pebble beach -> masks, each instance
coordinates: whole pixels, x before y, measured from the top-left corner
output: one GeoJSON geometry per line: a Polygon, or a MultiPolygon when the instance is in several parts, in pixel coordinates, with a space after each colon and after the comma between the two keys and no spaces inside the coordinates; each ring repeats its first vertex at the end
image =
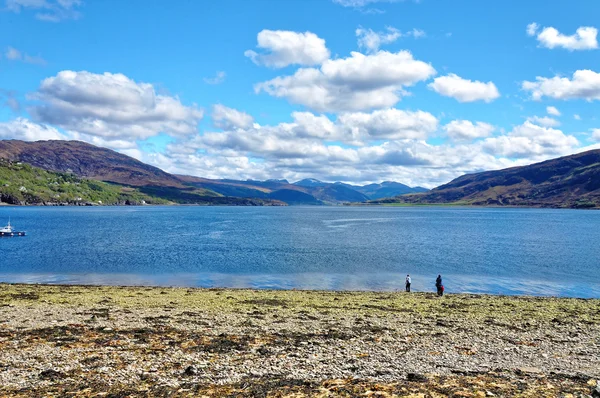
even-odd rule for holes
{"type": "Polygon", "coordinates": [[[455,294],[438,297],[433,293],[293,291],[140,287],[29,285],[0,284],[0,396],[13,397],[45,396],[120,397],[338,397],[480,397],[503,396],[542,397],[600,397],[600,300],[455,294]]]}

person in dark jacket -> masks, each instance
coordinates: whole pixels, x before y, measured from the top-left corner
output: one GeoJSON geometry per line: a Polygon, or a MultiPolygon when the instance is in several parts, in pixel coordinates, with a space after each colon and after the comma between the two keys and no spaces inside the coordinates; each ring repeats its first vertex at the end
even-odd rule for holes
{"type": "Polygon", "coordinates": [[[437,292],[438,296],[442,296],[443,294],[444,288],[442,283],[442,279],[441,275],[438,275],[435,285],[437,289],[437,292]]]}

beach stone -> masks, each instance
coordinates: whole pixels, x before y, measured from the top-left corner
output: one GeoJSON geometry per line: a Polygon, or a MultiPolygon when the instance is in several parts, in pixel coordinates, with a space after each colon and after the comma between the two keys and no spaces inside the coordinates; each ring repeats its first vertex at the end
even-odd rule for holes
{"type": "Polygon", "coordinates": [[[600,398],[600,382],[596,387],[592,389],[591,394],[592,397],[595,398],[600,398]]]}
{"type": "Polygon", "coordinates": [[[43,371],[42,371],[39,376],[41,379],[48,380],[53,380],[62,379],[66,377],[67,376],[63,373],[53,369],[48,369],[43,371]]]}
{"type": "Polygon", "coordinates": [[[429,380],[428,379],[425,375],[417,373],[408,373],[406,377],[407,381],[422,382],[426,382],[429,380]]]}
{"type": "Polygon", "coordinates": [[[522,368],[518,368],[516,373],[521,374],[539,374],[543,373],[539,368],[533,367],[520,367],[522,368]]]}
{"type": "Polygon", "coordinates": [[[187,367],[184,372],[185,375],[190,376],[197,375],[198,373],[198,369],[193,365],[191,365],[187,367]]]}

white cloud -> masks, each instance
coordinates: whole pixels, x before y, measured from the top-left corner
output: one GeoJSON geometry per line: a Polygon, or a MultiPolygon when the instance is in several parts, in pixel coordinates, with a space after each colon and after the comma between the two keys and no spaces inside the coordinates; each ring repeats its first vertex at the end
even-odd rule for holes
{"type": "Polygon", "coordinates": [[[499,92],[493,82],[484,83],[484,82],[470,80],[461,78],[455,74],[448,74],[447,76],[443,76],[433,79],[435,81],[427,86],[441,95],[454,98],[461,102],[470,102],[482,100],[489,103],[500,96],[499,92]]]}
{"type": "Polygon", "coordinates": [[[293,64],[304,65],[316,65],[320,64],[329,58],[330,53],[325,44],[325,40],[320,38],[315,34],[311,32],[306,32],[302,33],[290,31],[281,31],[263,30],[257,34],[258,47],[268,52],[260,54],[252,50],[248,50],[243,54],[258,65],[263,65],[268,67],[279,68],[285,67],[293,64]]]}
{"type": "Polygon", "coordinates": [[[419,111],[413,112],[390,108],[392,109],[377,110],[371,113],[347,113],[339,115],[337,121],[338,125],[345,131],[349,132],[351,139],[361,139],[378,140],[387,139],[391,140],[406,139],[426,140],[431,133],[436,131],[438,124],[438,119],[428,112],[419,111]]]}
{"type": "Polygon", "coordinates": [[[294,120],[292,130],[296,137],[303,138],[308,138],[310,137],[328,140],[334,140],[342,137],[339,136],[337,127],[327,116],[323,115],[317,116],[310,112],[293,112],[292,116],[294,120]]]}
{"type": "Polygon", "coordinates": [[[547,105],[546,110],[549,115],[556,116],[561,116],[561,114],[559,110],[556,107],[552,106],[548,106],[547,105]]]}
{"type": "Polygon", "coordinates": [[[479,138],[488,137],[495,129],[494,125],[482,122],[476,122],[474,125],[471,121],[465,120],[453,120],[443,127],[449,137],[454,141],[464,141],[473,140],[479,138]]]}
{"type": "Polygon", "coordinates": [[[205,83],[209,84],[214,85],[220,84],[224,82],[226,77],[226,72],[222,71],[217,71],[215,76],[211,78],[205,78],[203,79],[205,83]]]}
{"type": "Polygon", "coordinates": [[[254,121],[252,116],[244,112],[239,111],[235,109],[227,107],[221,104],[213,105],[212,118],[213,122],[216,127],[224,129],[247,128],[251,127],[254,121]]]}
{"type": "Polygon", "coordinates": [[[561,131],[553,128],[540,126],[532,123],[531,121],[527,121],[521,125],[515,127],[509,134],[497,137],[488,138],[483,142],[482,146],[484,150],[496,156],[503,156],[511,158],[518,158],[537,159],[550,156],[557,156],[571,153],[580,144],[574,136],[566,135],[561,131]]]}
{"type": "Polygon", "coordinates": [[[406,36],[412,36],[415,38],[421,38],[426,36],[426,32],[424,30],[413,28],[412,30],[405,33],[406,36]]]}
{"type": "Polygon", "coordinates": [[[527,25],[527,34],[530,36],[535,36],[541,47],[552,49],[559,47],[570,51],[579,50],[583,50],[598,49],[597,37],[598,31],[595,27],[579,27],[574,35],[565,35],[561,33],[554,27],[546,27],[539,31],[539,25],[535,23],[527,25]]]}
{"type": "Polygon", "coordinates": [[[534,36],[538,30],[539,29],[539,25],[538,24],[534,22],[527,25],[526,31],[529,36],[534,36]]]}
{"type": "Polygon", "coordinates": [[[600,142],[600,128],[594,128],[596,129],[592,129],[592,134],[591,136],[594,141],[600,142]]]}
{"type": "Polygon", "coordinates": [[[380,51],[371,55],[366,55],[353,51],[350,57],[324,61],[320,69],[312,68],[300,68],[294,75],[280,77],[255,85],[255,92],[264,91],[273,96],[286,98],[293,103],[303,105],[320,112],[355,111],[389,107],[397,103],[405,92],[403,88],[427,79],[435,74],[435,70],[430,64],[414,59],[410,52],[404,51],[394,53],[380,51]]]}
{"type": "Polygon", "coordinates": [[[416,28],[410,31],[404,33],[393,27],[386,27],[386,32],[376,32],[371,29],[367,29],[360,27],[355,30],[358,41],[359,48],[363,48],[367,50],[368,53],[376,52],[382,45],[392,43],[401,37],[407,37],[411,36],[415,38],[420,38],[426,36],[426,33],[422,30],[416,28]]]}
{"type": "Polygon", "coordinates": [[[24,10],[35,10],[36,12],[35,17],[40,20],[51,22],[57,22],[68,19],[78,19],[81,15],[77,8],[83,4],[82,0],[6,0],[6,9],[13,12],[18,13],[24,10]]]}
{"type": "Polygon", "coordinates": [[[157,135],[162,132],[177,137],[196,133],[198,123],[204,113],[195,106],[184,106],[177,97],[157,94],[153,86],[147,83],[138,83],[121,74],[96,74],[85,71],[61,71],[55,76],[43,80],[38,90],[32,97],[40,103],[28,109],[34,119],[61,127],[66,130],[105,139],[128,139],[133,140],[142,139],[157,135]]]}
{"type": "Polygon", "coordinates": [[[578,70],[573,73],[572,79],[556,76],[551,78],[537,77],[535,82],[525,81],[522,84],[522,90],[531,91],[532,99],[539,100],[545,96],[557,99],[567,100],[570,99],[585,99],[589,101],[600,99],[600,74],[591,70],[578,70]]]}
{"type": "Polygon", "coordinates": [[[527,120],[535,124],[546,127],[555,127],[560,126],[560,122],[557,120],[551,117],[545,116],[540,117],[538,116],[531,116],[533,117],[528,117],[527,120]]]}
{"type": "Polygon", "coordinates": [[[18,118],[7,122],[0,122],[0,139],[13,139],[29,141],[46,140],[59,140],[67,138],[55,128],[47,125],[34,123],[27,119],[23,118],[18,118]]]}
{"type": "Polygon", "coordinates": [[[46,61],[42,58],[38,56],[30,56],[29,54],[23,53],[17,49],[12,47],[8,47],[5,53],[5,57],[9,60],[14,61],[21,61],[27,63],[41,65],[45,65],[46,61]]]}
{"type": "Polygon", "coordinates": [[[375,52],[379,49],[381,45],[386,44],[392,43],[402,36],[402,34],[398,29],[391,27],[386,28],[387,32],[376,32],[371,29],[365,29],[360,27],[355,30],[358,41],[359,48],[363,48],[370,52],[375,52]]]}
{"type": "Polygon", "coordinates": [[[579,114],[575,114],[573,115],[574,119],[579,121],[581,120],[581,116],[579,114]]]}

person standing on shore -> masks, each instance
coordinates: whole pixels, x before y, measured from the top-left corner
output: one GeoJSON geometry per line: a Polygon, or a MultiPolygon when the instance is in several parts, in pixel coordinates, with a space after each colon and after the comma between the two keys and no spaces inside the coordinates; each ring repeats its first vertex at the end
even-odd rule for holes
{"type": "Polygon", "coordinates": [[[438,275],[435,285],[437,289],[437,294],[438,296],[442,296],[443,294],[443,288],[442,279],[441,275],[438,275]]]}
{"type": "Polygon", "coordinates": [[[407,275],[405,284],[406,292],[410,292],[411,284],[411,279],[410,275],[407,275]]]}

